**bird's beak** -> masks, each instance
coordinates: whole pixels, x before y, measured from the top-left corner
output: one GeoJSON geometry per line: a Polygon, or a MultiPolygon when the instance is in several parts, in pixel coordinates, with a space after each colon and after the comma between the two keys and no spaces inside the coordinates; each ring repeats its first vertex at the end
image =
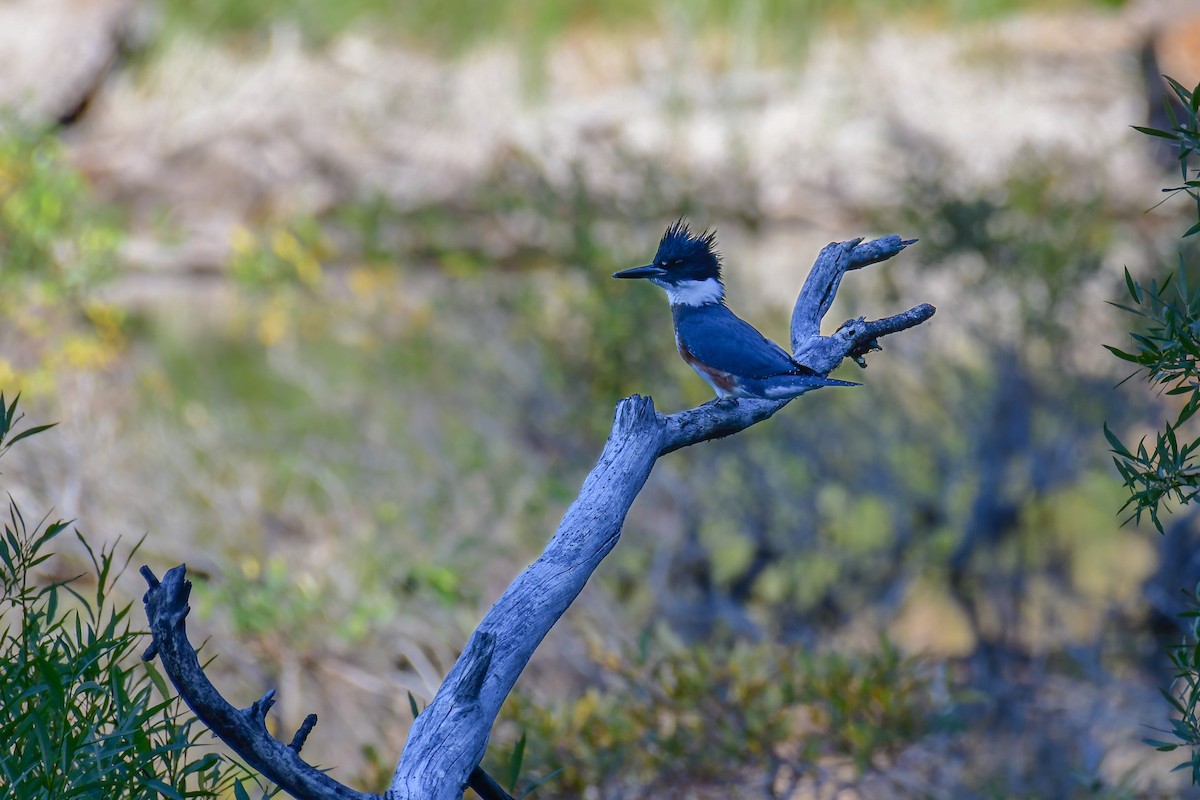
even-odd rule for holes
{"type": "Polygon", "coordinates": [[[648,265],[617,272],[613,274],[612,278],[625,279],[636,279],[643,278],[648,279],[662,277],[666,274],[665,270],[655,265],[648,265]]]}

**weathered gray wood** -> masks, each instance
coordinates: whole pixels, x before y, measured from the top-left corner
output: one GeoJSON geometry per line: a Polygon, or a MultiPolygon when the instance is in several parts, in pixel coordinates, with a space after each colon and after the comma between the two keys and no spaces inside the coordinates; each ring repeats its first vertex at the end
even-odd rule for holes
{"type": "MultiPolygon", "coordinates": [[[[904,240],[895,234],[865,243],[858,239],[827,245],[819,254],[803,285],[795,303],[791,323],[791,344],[794,355],[820,338],[820,324],[830,308],[845,272],[862,268],[893,257],[917,240],[904,240]]],[[[811,367],[809,362],[801,361],[811,367]]]]}
{"type": "Polygon", "coordinates": [[[664,421],[656,414],[651,399],[634,396],[619,402],[610,435],[600,458],[541,556],[521,573],[483,618],[471,641],[483,635],[496,637],[497,646],[476,703],[468,709],[459,685],[470,678],[465,655],[455,664],[431,703],[415,721],[392,783],[389,798],[461,799],[466,776],[483,755],[493,720],[538,645],[580,592],[593,571],[616,544],[627,512],[644,484],[660,451],[664,421]]]}
{"type": "Polygon", "coordinates": [[[299,745],[294,749],[271,737],[265,726],[265,716],[274,702],[274,689],[245,709],[236,708],[222,697],[205,675],[186,636],[185,621],[190,609],[187,603],[192,585],[186,579],[186,568],[182,564],[169,570],[160,582],[148,567],[144,566],[139,570],[149,585],[143,600],[153,641],[142,658],[149,661],[157,656],[186,703],[211,729],[249,764],[294,797],[315,800],[372,800],[380,796],[358,792],[339,783],[305,762],[299,757],[299,745]]]}
{"type": "MultiPolygon", "coordinates": [[[[304,800],[380,800],[381,795],[358,792],[339,783],[301,759],[298,754],[318,721],[315,714],[308,715],[288,746],[272,737],[266,729],[266,715],[274,703],[275,690],[271,691],[245,709],[237,709],[223,697],[207,678],[186,633],[186,621],[191,584],[186,579],[186,566],[180,565],[168,571],[161,582],[146,565],[139,570],[149,585],[143,599],[153,642],[143,656],[144,661],[160,657],[164,671],[198,718],[244,759],[246,763],[294,797],[304,800]]],[[[489,634],[475,638],[461,658],[466,676],[459,686],[466,707],[479,692],[496,641],[489,634]]],[[[468,783],[483,800],[513,800],[507,792],[477,765],[469,774],[468,783]]]]}
{"type": "MultiPolygon", "coordinates": [[[[460,800],[468,783],[487,799],[508,797],[478,766],[500,707],[541,641],[576,598],[595,569],[617,543],[626,515],[660,456],[693,444],[730,435],[771,417],[790,401],[745,400],[713,403],[665,416],[656,413],[651,399],[635,395],[618,402],[610,435],[599,459],[542,554],[520,574],[486,614],[428,707],[417,717],[387,793],[386,800],[460,800]]],[[[141,569],[150,587],[144,599],[154,642],[145,658],[161,655],[165,670],[199,718],[256,769],[298,798],[376,798],[344,787],[299,759],[298,751],[314,720],[307,720],[290,748],[269,736],[263,720],[273,701],[273,692],[243,711],[225,701],[203,674],[185,632],[188,587],[182,566],[169,570],[161,585],[148,568],[141,569]]],[[[863,244],[860,239],[824,247],[798,298],[792,317],[791,342],[797,360],[825,375],[849,356],[864,366],[863,355],[879,347],[877,338],[918,325],[933,315],[935,308],[926,304],[878,321],[849,320],[828,338],[819,333],[844,273],[890,258],[912,242],[891,236],[863,244]]]]}

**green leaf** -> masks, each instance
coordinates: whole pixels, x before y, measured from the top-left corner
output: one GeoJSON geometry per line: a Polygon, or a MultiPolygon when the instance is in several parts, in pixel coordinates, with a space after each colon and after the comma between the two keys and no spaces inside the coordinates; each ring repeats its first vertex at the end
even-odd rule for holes
{"type": "Polygon", "coordinates": [[[1175,743],[1166,742],[1148,738],[1146,738],[1141,741],[1147,745],[1153,747],[1157,750],[1163,752],[1168,752],[1176,749],[1180,746],[1175,743]]]}
{"type": "Polygon", "coordinates": [[[560,768],[553,771],[533,784],[516,799],[519,800],[523,800],[531,795],[539,788],[561,772],[564,770],[560,768]]]}
{"type": "Polygon", "coordinates": [[[1193,113],[1197,112],[1198,108],[1197,104],[1200,100],[1196,97],[1196,93],[1189,90],[1177,81],[1169,76],[1164,76],[1165,79],[1185,106],[1191,109],[1193,113]]]}
{"type": "Polygon", "coordinates": [[[161,697],[168,699],[172,698],[173,694],[170,690],[165,679],[154,663],[150,661],[145,661],[143,666],[151,681],[161,697]]]}
{"type": "Polygon", "coordinates": [[[1177,712],[1181,714],[1186,714],[1183,706],[1180,701],[1169,692],[1160,688],[1160,693],[1177,712]]]}
{"type": "Polygon", "coordinates": [[[1127,458],[1132,458],[1132,456],[1127,448],[1107,426],[1107,423],[1103,423],[1103,431],[1105,436],[1113,450],[1117,454],[1127,458]]]}
{"type": "Polygon", "coordinates": [[[45,425],[37,426],[23,431],[10,439],[7,444],[10,446],[23,439],[42,432],[56,426],[59,423],[53,423],[45,425]]]}
{"type": "Polygon", "coordinates": [[[146,776],[142,778],[143,784],[146,788],[153,788],[164,796],[173,800],[184,800],[184,798],[176,788],[165,783],[159,779],[146,776]]]}
{"type": "Polygon", "coordinates": [[[1178,138],[1176,134],[1151,128],[1139,126],[1131,126],[1137,131],[1146,135],[1162,138],[1174,141],[1178,138]]]}
{"type": "Polygon", "coordinates": [[[32,543],[31,552],[38,552],[48,542],[54,538],[71,524],[71,520],[60,520],[48,526],[40,536],[32,543]]]}
{"type": "Polygon", "coordinates": [[[207,770],[216,764],[220,762],[221,758],[217,753],[208,753],[201,758],[186,765],[179,775],[187,775],[207,770]]]}
{"type": "Polygon", "coordinates": [[[1142,303],[1142,294],[1140,286],[1134,281],[1128,267],[1124,267],[1124,277],[1129,295],[1138,303],[1142,303]]]}
{"type": "Polygon", "coordinates": [[[1108,304],[1126,312],[1140,317],[1147,318],[1147,315],[1141,309],[1137,308],[1113,301],[1106,301],[1108,304]]]}
{"type": "Polygon", "coordinates": [[[515,792],[517,783],[519,779],[523,763],[526,745],[526,735],[524,731],[518,740],[509,761],[508,768],[508,783],[510,792],[515,792]]]}
{"type": "Polygon", "coordinates": [[[1183,467],[1180,457],[1180,448],[1175,430],[1172,426],[1166,426],[1165,431],[1170,448],[1170,453],[1178,469],[1183,467]]]}
{"type": "Polygon", "coordinates": [[[1110,351],[1113,355],[1122,360],[1135,363],[1139,362],[1139,356],[1129,353],[1108,345],[1102,345],[1106,349],[1110,351]]]}
{"type": "MultiPolygon", "coordinates": [[[[14,420],[20,397],[20,393],[18,393],[5,413],[5,417],[6,431],[11,429],[11,425],[14,420]]],[[[3,411],[2,404],[0,402],[0,411],[3,411]]]]}

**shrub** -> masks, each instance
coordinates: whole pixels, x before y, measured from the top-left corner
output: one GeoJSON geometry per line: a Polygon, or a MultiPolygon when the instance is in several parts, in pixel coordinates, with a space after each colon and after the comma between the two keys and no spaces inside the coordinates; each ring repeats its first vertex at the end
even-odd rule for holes
{"type": "Polygon", "coordinates": [[[820,780],[821,768],[829,763],[848,764],[860,773],[931,729],[937,715],[926,673],[919,662],[902,656],[886,641],[875,651],[858,655],[816,654],[803,647],[773,643],[741,644],[729,649],[702,645],[688,646],[655,641],[653,654],[648,646],[639,654],[597,656],[602,682],[571,701],[542,705],[520,690],[510,697],[490,752],[502,755],[518,729],[526,740],[524,766],[532,779],[552,774],[539,795],[580,797],[593,786],[602,790],[599,796],[646,797],[684,794],[683,785],[731,787],[749,781],[763,781],[768,796],[790,797],[800,781],[820,780]]]}
{"type": "MultiPolygon", "coordinates": [[[[1145,514],[1162,533],[1161,513],[1173,502],[1181,506],[1195,502],[1200,493],[1200,437],[1194,437],[1194,423],[1188,425],[1200,407],[1200,289],[1188,278],[1189,260],[1181,254],[1179,272],[1160,282],[1143,285],[1125,271],[1130,304],[1117,306],[1136,316],[1138,329],[1131,333],[1132,347],[1127,351],[1112,347],[1108,348],[1116,357],[1137,367],[1135,374],[1144,372],[1146,381],[1175,400],[1172,420],[1164,421],[1149,447],[1144,439],[1132,447],[1106,427],[1104,431],[1114,455],[1115,464],[1130,495],[1122,510],[1132,509],[1131,517],[1139,521],[1145,514]]],[[[1200,585],[1186,592],[1193,609],[1182,614],[1192,622],[1192,634],[1168,651],[1175,674],[1175,686],[1163,692],[1174,712],[1167,740],[1152,737],[1147,743],[1165,752],[1185,747],[1191,754],[1178,768],[1191,770],[1193,784],[1200,783],[1200,647],[1196,623],[1200,618],[1200,585]]],[[[1200,150],[1200,84],[1191,90],[1168,78],[1175,96],[1166,106],[1172,126],[1171,130],[1137,128],[1145,134],[1167,140],[1178,149],[1182,183],[1166,192],[1184,195],[1194,202],[1200,218],[1200,174],[1189,180],[1189,159],[1200,150]]],[[[1200,220],[1183,234],[1184,238],[1200,233],[1200,220]]]]}
{"type": "MultiPolygon", "coordinates": [[[[71,525],[66,521],[28,521],[10,497],[0,550],[0,697],[0,743],[0,783],[5,798],[203,798],[225,796],[245,770],[196,742],[206,729],[182,707],[152,664],[136,665],[138,651],[149,644],[149,635],[130,626],[131,603],[119,604],[113,587],[141,543],[135,544],[123,560],[117,559],[117,544],[97,550],[75,529],[75,535],[91,563],[82,574],[64,578],[48,576],[45,565],[52,564],[60,575],[65,567],[54,563],[53,541],[71,525]]],[[[16,442],[51,426],[39,426],[15,433],[18,400],[8,404],[0,393],[0,457],[16,442]]]]}

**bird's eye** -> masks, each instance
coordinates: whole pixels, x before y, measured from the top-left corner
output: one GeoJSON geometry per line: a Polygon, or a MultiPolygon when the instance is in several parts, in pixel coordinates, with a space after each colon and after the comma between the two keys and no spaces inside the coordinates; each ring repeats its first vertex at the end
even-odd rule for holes
{"type": "Polygon", "coordinates": [[[663,260],[659,262],[659,266],[664,268],[668,266],[668,262],[664,260],[663,260]]]}

